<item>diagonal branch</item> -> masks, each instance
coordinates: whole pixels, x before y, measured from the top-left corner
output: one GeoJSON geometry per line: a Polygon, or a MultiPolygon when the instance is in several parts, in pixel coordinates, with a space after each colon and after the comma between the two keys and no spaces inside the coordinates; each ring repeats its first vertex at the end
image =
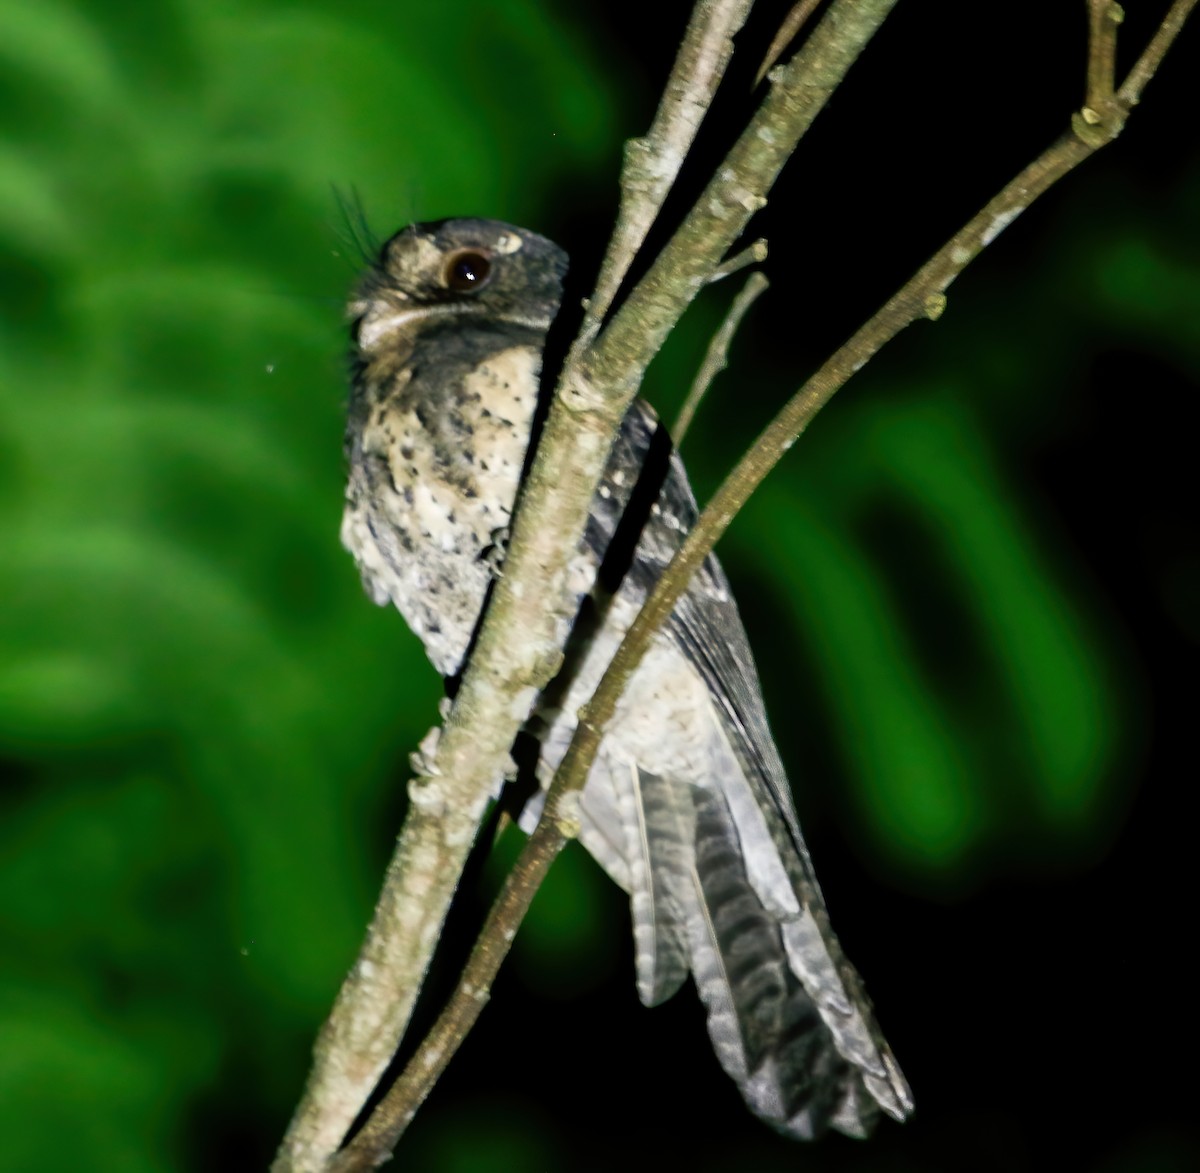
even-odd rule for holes
{"type": "Polygon", "coordinates": [[[768,245],[765,238],[759,238],[750,245],[731,256],[715,268],[709,280],[709,284],[718,282],[748,266],[763,262],[768,254],[768,245]]]}
{"type": "Polygon", "coordinates": [[[1117,99],[1127,110],[1140,102],[1143,89],[1160,65],[1166,53],[1173,43],[1196,4],[1197,0],[1174,0],[1169,11],[1148,45],[1118,90],[1117,99]]]}
{"type": "Polygon", "coordinates": [[[733,38],[748,16],[754,0],[699,0],[693,11],[654,120],[645,136],[627,141],[621,177],[621,194],[616,223],[574,351],[578,352],[593,342],[629,269],[680,170],[732,56],[733,38]]]}
{"type": "MultiPolygon", "coordinates": [[[[666,620],[693,575],[743,504],[834,393],[886,343],[919,318],[937,319],[945,308],[947,287],[999,234],[1043,193],[1121,131],[1124,117],[1105,120],[1106,138],[1080,137],[1077,124],[1026,168],[958,232],[873,317],[816,372],[768,426],[718,490],[652,592],[625,637],[594,696],[580,716],[575,735],[550,788],[542,818],[523,849],[489,915],[458,986],[427,1038],[359,1135],[331,1167],[340,1173],[371,1168],[384,1161],[482,1010],[493,981],[535,893],[564,842],[578,833],[577,798],[619,697],[659,626],[666,620]]],[[[1196,0],[1177,0],[1163,28],[1179,8],[1184,10],[1157,51],[1153,66],[1142,76],[1130,105],[1139,95],[1196,0]]]]}
{"type": "Polygon", "coordinates": [[[714,269],[745,229],[752,215],[765,206],[767,195],[784,164],[897,0],[836,0],[793,59],[770,73],[771,86],[764,100],[673,237],[589,351],[580,356],[580,379],[615,391],[624,410],[631,401],[643,372],[695,296],[711,277],[714,269]]]}
{"type": "Polygon", "coordinates": [[[765,291],[769,284],[767,278],[756,271],[748,278],[746,283],[733,300],[723,322],[711,339],[704,358],[671,430],[674,446],[680,447],[701,400],[714,380],[728,366],[728,351],[738,327],[755,300],[765,291]]]}
{"type": "Polygon", "coordinates": [[[1100,109],[1112,99],[1115,86],[1115,65],[1117,30],[1124,17],[1123,9],[1113,0],[1088,0],[1089,18],[1089,47],[1086,86],[1085,108],[1095,111],[1100,109]]]}
{"type": "Polygon", "coordinates": [[[755,77],[755,85],[760,84],[801,31],[822,0],[798,0],[785,18],[772,41],[755,77]]]}

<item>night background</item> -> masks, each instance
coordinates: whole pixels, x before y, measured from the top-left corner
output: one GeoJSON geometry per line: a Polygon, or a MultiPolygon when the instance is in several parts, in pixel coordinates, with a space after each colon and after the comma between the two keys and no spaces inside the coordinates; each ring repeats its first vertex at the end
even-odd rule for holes
{"type": "MultiPolygon", "coordinates": [[[[436,717],[441,684],[397,613],[371,606],[340,543],[347,292],[361,263],[344,205],[358,201],[378,238],[413,220],[477,214],[530,226],[567,246],[583,293],[614,215],[620,143],[646,128],[690,6],[532,0],[273,2],[0,0],[0,1165],[22,1171],[265,1168],[301,1091],[313,1039],[359,943],[403,810],[408,755],[436,717]]],[[[954,284],[941,321],[914,325],[839,394],[738,520],[719,550],[741,604],[801,817],[839,936],[863,976],[918,1104],[908,1125],[882,1124],[873,1140],[792,1144],[753,1119],[716,1063],[691,986],[653,1012],[636,1001],[626,899],[577,846],[556,863],[479,1025],[399,1146],[397,1167],[463,1173],[613,1170],[1188,1170],[1200,1167],[1194,1072],[1192,799],[1200,624],[1194,428],[1200,351],[1200,150],[1195,124],[1200,28],[1187,28],[1119,139],[1058,186],[954,284]]],[[[769,279],[683,448],[702,502],[782,400],[1000,186],[1062,131],[1084,92],[1085,3],[1073,0],[980,5],[903,0],[804,143],[751,232],[770,238],[769,279]]],[[[645,394],[670,420],[738,279],[708,289],[650,373],[645,394]]],[[[761,2],[700,150],[712,165],[749,107],[750,78],[788,3],[761,2]]],[[[499,875],[495,862],[469,877],[435,982],[439,997],[499,875]]],[[[1121,76],[1168,3],[1128,0],[1121,76]]]]}

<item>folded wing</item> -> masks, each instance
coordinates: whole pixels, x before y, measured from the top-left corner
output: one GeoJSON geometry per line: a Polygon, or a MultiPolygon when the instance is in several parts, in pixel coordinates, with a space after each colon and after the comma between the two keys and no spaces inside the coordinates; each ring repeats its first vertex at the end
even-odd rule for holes
{"type": "MultiPolygon", "coordinates": [[[[650,1006],[672,995],[690,968],[707,1011],[709,1032],[719,1059],[755,1112],[788,1134],[808,1139],[831,1127],[853,1136],[865,1136],[882,1110],[900,1121],[912,1110],[912,1096],[875,1022],[860,979],[834,937],[763,709],[760,687],[736,605],[720,567],[711,557],[694,580],[628,691],[625,701],[638,707],[611,727],[585,791],[583,843],[631,894],[639,995],[650,1006]],[[678,689],[671,700],[661,681],[686,672],[703,684],[695,720],[680,723],[678,689]],[[646,730],[661,729],[661,741],[647,740],[646,730]]],[[[696,508],[681,462],[673,452],[667,457],[659,491],[618,584],[615,614],[632,614],[695,519],[696,508]]],[[[639,403],[625,422],[587,539],[598,557],[607,552],[632,489],[612,472],[639,466],[653,444],[657,420],[639,403]]]]}

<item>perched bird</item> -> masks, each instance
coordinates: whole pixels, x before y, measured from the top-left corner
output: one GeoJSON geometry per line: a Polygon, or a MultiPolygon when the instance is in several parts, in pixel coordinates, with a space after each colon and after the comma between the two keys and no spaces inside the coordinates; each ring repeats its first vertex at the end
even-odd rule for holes
{"type": "MultiPolygon", "coordinates": [[[[631,898],[638,992],[647,1006],[669,998],[692,972],[716,1054],[754,1112],[788,1135],[809,1139],[829,1129],[865,1136],[881,1110],[902,1121],[912,1109],[911,1093],[876,1025],[860,981],[834,938],[765,714],[757,675],[728,581],[710,556],[653,642],[618,707],[581,794],[582,844],[631,898]]],[[[485,219],[455,219],[408,227],[389,239],[352,297],[353,377],[346,441],[349,472],[342,536],[377,604],[395,603],[444,677],[459,674],[499,564],[534,425],[543,346],[561,299],[567,256],[554,243],[529,231],[485,219]]],[[[540,699],[529,724],[540,745],[537,776],[545,788],[570,741],[579,707],[588,699],[642,602],[697,515],[683,466],[649,407],[638,400],[622,423],[569,574],[579,611],[562,674],[540,699]]]]}

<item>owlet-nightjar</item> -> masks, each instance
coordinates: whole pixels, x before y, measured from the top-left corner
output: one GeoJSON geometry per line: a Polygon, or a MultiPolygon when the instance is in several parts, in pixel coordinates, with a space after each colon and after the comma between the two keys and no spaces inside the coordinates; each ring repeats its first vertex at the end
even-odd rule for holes
{"type": "MultiPolygon", "coordinates": [[[[597,755],[581,797],[582,843],[631,900],[638,993],[647,1006],[672,996],[690,972],[705,1007],[714,1051],[754,1112],[787,1134],[808,1139],[830,1128],[865,1136],[881,1110],[902,1121],[912,1109],[911,1093],[875,1022],[860,981],[833,934],[766,716],[746,636],[721,566],[709,557],[633,676],[597,755]]],[[[409,227],[389,239],[352,297],[353,375],[346,440],[349,475],[342,535],[375,602],[396,605],[444,677],[459,674],[500,562],[538,405],[542,350],[560,302],[567,257],[554,243],[531,232],[489,220],[455,219],[409,227]]],[[[562,676],[540,699],[528,724],[540,744],[536,773],[545,788],[566,750],[580,706],[589,698],[632,618],[695,519],[697,510],[684,469],[649,406],[637,400],[615,441],[570,573],[579,613],[562,676]]]]}

